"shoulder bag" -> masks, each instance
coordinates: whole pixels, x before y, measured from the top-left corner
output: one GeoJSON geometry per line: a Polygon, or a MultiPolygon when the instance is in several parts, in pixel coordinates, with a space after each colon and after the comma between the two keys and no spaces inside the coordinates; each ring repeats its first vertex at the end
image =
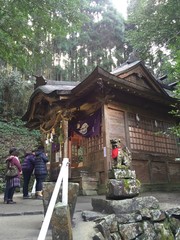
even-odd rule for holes
{"type": "Polygon", "coordinates": [[[6,172],[5,176],[8,178],[11,178],[17,176],[19,172],[17,167],[14,165],[9,165],[6,172]]]}

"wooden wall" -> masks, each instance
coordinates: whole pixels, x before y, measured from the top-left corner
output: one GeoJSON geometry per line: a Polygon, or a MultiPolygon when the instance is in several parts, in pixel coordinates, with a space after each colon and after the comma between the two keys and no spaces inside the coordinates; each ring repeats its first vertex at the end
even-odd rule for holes
{"type": "Polygon", "coordinates": [[[128,147],[132,154],[132,169],[136,170],[136,175],[143,185],[153,186],[162,185],[167,185],[171,186],[180,184],[180,162],[174,160],[179,156],[179,151],[176,138],[166,133],[167,128],[172,124],[167,116],[166,118],[157,113],[149,112],[139,108],[123,104],[112,103],[103,105],[102,112],[101,134],[102,135],[90,138],[83,138],[80,145],[85,149],[84,156],[84,167],[88,169],[89,173],[95,176],[99,179],[99,184],[105,184],[108,178],[108,171],[111,167],[112,158],[111,157],[111,152],[112,148],[109,140],[114,138],[121,139],[122,143],[128,147]]]}
{"type": "Polygon", "coordinates": [[[132,168],[136,170],[137,178],[145,185],[151,185],[164,184],[171,185],[180,183],[180,162],[174,160],[179,156],[180,150],[178,146],[176,137],[172,136],[168,130],[168,129],[173,123],[167,115],[167,118],[152,112],[147,113],[147,111],[129,106],[113,104],[112,103],[105,107],[106,115],[105,119],[106,125],[106,145],[109,150],[107,158],[107,162],[111,162],[111,146],[109,142],[111,138],[120,138],[125,145],[129,148],[132,153],[133,160],[132,161],[132,168]]]}

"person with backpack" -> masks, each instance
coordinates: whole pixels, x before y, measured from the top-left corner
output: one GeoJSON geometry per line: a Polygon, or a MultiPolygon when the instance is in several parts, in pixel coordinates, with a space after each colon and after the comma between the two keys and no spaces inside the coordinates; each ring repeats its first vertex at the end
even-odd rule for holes
{"type": "Polygon", "coordinates": [[[29,194],[29,185],[30,181],[34,168],[34,162],[35,154],[31,151],[26,151],[24,158],[24,160],[22,164],[23,183],[23,199],[28,199],[32,197],[29,194]]]}
{"type": "Polygon", "coordinates": [[[13,196],[16,188],[19,187],[20,189],[20,175],[22,170],[20,162],[18,157],[19,153],[18,149],[14,147],[9,150],[9,156],[6,160],[7,167],[6,168],[6,174],[9,169],[13,166],[15,166],[16,167],[18,171],[17,170],[17,175],[13,176],[8,176],[6,175],[5,178],[6,181],[5,186],[4,199],[4,203],[10,204],[14,204],[17,203],[13,201],[13,196]]]}

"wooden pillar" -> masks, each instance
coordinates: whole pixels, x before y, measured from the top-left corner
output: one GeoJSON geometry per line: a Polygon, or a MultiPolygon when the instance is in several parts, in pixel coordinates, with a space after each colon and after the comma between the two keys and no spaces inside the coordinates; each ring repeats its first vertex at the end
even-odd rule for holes
{"type": "Polygon", "coordinates": [[[63,157],[64,158],[68,158],[68,121],[67,120],[63,120],[63,127],[64,141],[63,157]]]}
{"type": "Polygon", "coordinates": [[[52,154],[52,143],[50,143],[49,153],[48,158],[50,163],[49,170],[50,175],[50,179],[53,179],[52,173],[53,171],[53,166],[52,168],[53,163],[52,154]]]}
{"type": "Polygon", "coordinates": [[[104,155],[104,171],[105,183],[108,179],[108,171],[110,167],[110,162],[109,155],[110,157],[109,141],[109,134],[107,134],[108,125],[108,121],[106,120],[108,120],[107,109],[107,105],[104,105],[102,109],[102,113],[103,117],[102,118],[103,134],[103,141],[104,151],[106,155],[105,157],[104,155]]]}

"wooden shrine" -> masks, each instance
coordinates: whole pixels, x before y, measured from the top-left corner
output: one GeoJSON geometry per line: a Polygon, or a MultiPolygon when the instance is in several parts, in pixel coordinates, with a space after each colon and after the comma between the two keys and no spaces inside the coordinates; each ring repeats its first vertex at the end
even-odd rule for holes
{"type": "Polygon", "coordinates": [[[180,163],[179,159],[180,155],[179,140],[169,132],[169,127],[176,124],[180,121],[169,114],[175,99],[169,95],[171,91],[163,86],[150,72],[141,61],[127,61],[110,73],[97,66],[94,71],[85,79],[81,82],[73,82],[45,80],[43,77],[37,77],[36,82],[35,89],[29,101],[29,106],[23,118],[26,122],[26,126],[31,129],[39,129],[43,132],[44,140],[50,153],[50,176],[51,180],[55,181],[57,176],[59,165],[64,157],[68,157],[71,163],[70,168],[70,180],[79,182],[82,190],[82,194],[87,194],[103,193],[108,177],[108,172],[112,165],[111,148],[110,139],[120,139],[123,144],[128,147],[132,155],[132,164],[131,168],[136,171],[137,178],[142,182],[142,189],[155,190],[175,190],[179,187],[180,181],[180,163]]]}

